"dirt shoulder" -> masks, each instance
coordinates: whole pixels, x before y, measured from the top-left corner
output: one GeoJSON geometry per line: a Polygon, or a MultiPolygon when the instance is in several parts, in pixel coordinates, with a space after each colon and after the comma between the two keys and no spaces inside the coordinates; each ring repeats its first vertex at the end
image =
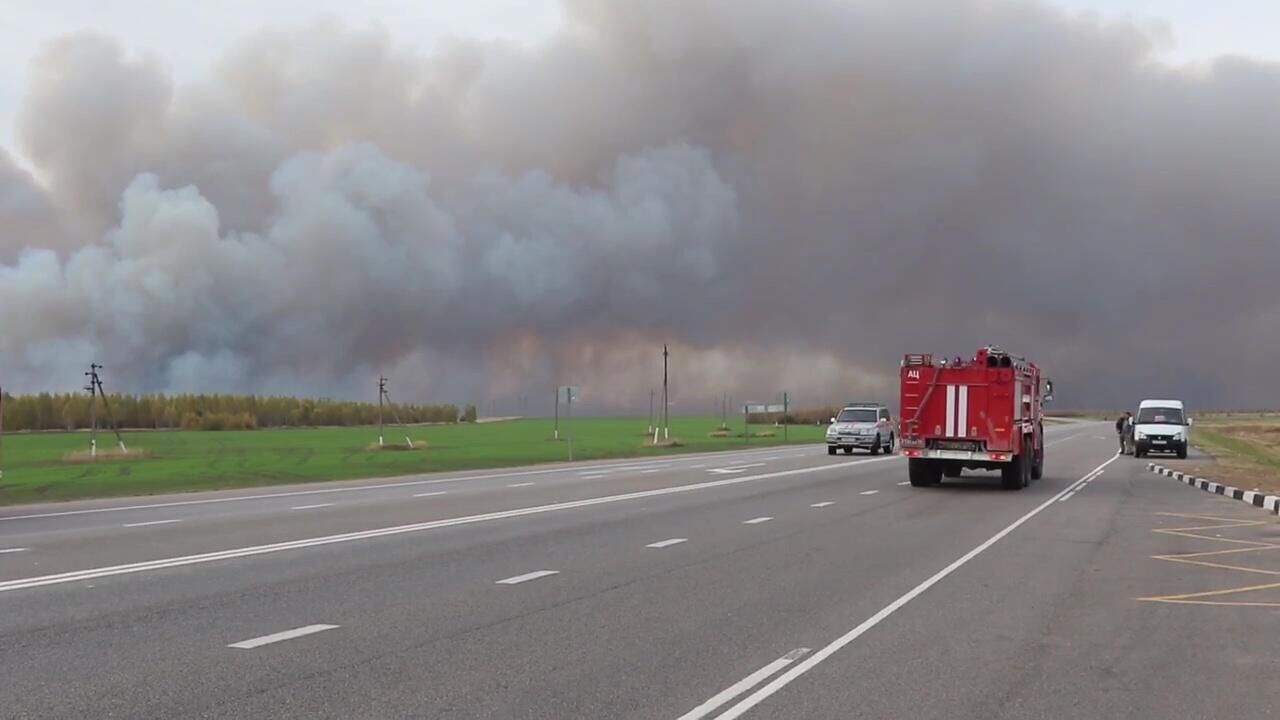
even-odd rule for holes
{"type": "Polygon", "coordinates": [[[1280,495],[1280,416],[1262,416],[1230,417],[1203,421],[1192,431],[1192,442],[1207,458],[1182,461],[1161,462],[1166,466],[1238,488],[1280,495]]]}

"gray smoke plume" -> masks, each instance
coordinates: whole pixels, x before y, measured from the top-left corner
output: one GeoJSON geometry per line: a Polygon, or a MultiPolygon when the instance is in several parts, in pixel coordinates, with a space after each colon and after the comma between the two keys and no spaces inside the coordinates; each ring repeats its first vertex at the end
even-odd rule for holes
{"type": "Polygon", "coordinates": [[[962,354],[992,342],[1035,358],[1057,378],[1063,403],[1110,407],[1165,393],[1203,405],[1276,405],[1280,398],[1271,367],[1280,345],[1280,202],[1280,67],[1235,57],[1190,69],[1156,62],[1158,34],[1014,0],[687,0],[640,3],[566,0],[566,26],[534,47],[453,40],[422,56],[396,46],[384,33],[319,24],[258,34],[231,48],[203,82],[175,86],[155,58],[129,56],[114,39],[84,33],[52,40],[34,63],[20,121],[21,150],[39,171],[40,184],[0,154],[0,382],[14,390],[70,389],[89,360],[104,362],[115,389],[286,392],[361,397],[379,372],[389,373],[404,399],[548,403],[556,382],[578,383],[598,409],[641,409],[660,374],[660,344],[673,345],[676,408],[706,412],[722,392],[765,401],[784,389],[810,402],[893,396],[898,358],[907,350],[962,354]]]}

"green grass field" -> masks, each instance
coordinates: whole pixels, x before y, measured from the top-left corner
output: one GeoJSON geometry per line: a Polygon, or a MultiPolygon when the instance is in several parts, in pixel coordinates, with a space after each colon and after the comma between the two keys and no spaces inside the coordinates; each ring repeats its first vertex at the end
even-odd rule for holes
{"type": "MultiPolygon", "coordinates": [[[[376,428],[323,428],[226,432],[170,431],[125,433],[126,445],[149,455],[145,458],[68,462],[68,455],[88,449],[88,433],[7,434],[0,449],[0,505],[258,486],[262,485],[500,467],[568,460],[568,442],[552,440],[553,420],[532,419],[491,423],[408,427],[408,435],[415,443],[427,442],[428,448],[414,451],[370,451],[377,435],[376,428]]],[[[672,436],[683,441],[680,448],[645,448],[646,419],[592,418],[561,425],[561,436],[572,433],[574,460],[638,457],[782,444],[782,428],[752,426],[753,432],[776,432],[776,437],[752,437],[747,445],[741,437],[712,438],[708,435],[719,427],[719,418],[672,418],[672,436]]],[[[791,426],[788,430],[790,443],[822,442],[825,426],[791,426]]],[[[404,442],[403,431],[387,427],[386,442],[404,442]]],[[[114,435],[99,432],[99,450],[114,446],[114,435]]],[[[731,430],[741,434],[741,424],[731,430]]]]}

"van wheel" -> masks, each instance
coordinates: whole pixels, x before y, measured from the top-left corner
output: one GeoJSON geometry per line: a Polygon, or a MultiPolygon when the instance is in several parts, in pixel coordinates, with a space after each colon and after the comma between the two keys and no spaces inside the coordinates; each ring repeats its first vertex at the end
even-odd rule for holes
{"type": "Polygon", "coordinates": [[[1177,458],[1185,460],[1188,455],[1188,450],[1186,444],[1182,444],[1179,448],[1177,452],[1177,458]]]}
{"type": "Polygon", "coordinates": [[[837,448],[834,446],[828,446],[827,450],[829,455],[834,456],[837,454],[837,448]]]}

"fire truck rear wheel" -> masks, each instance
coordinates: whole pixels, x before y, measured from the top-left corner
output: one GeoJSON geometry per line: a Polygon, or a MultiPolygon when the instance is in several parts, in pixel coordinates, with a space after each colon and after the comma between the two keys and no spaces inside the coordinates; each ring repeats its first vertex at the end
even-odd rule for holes
{"type": "Polygon", "coordinates": [[[1024,447],[1024,452],[1015,457],[1013,461],[1001,467],[1001,483],[1003,488],[1007,490],[1020,490],[1028,484],[1030,471],[1027,461],[1027,455],[1024,447]]]}
{"type": "Polygon", "coordinates": [[[1039,456],[1036,457],[1036,460],[1031,469],[1031,480],[1039,480],[1043,478],[1044,462],[1044,455],[1042,450],[1039,456]]]}
{"type": "Polygon", "coordinates": [[[959,478],[962,474],[962,468],[959,464],[953,463],[949,463],[943,471],[943,476],[947,478],[959,478]]]}
{"type": "Polygon", "coordinates": [[[925,459],[913,458],[908,461],[909,480],[912,486],[919,487],[936,486],[941,480],[942,467],[938,462],[925,459]]]}

